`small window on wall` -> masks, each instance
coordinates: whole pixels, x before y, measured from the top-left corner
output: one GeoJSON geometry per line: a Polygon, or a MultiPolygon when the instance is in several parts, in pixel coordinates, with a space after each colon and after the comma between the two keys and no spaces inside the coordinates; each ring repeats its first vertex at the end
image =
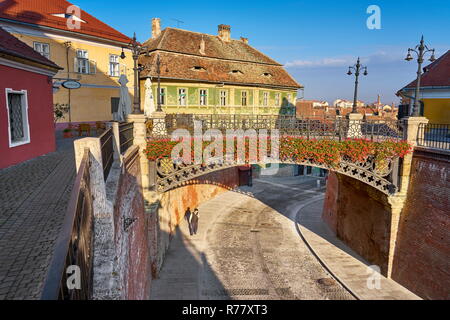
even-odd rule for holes
{"type": "Polygon", "coordinates": [[[186,106],[187,99],[186,94],[186,89],[178,89],[178,96],[179,94],[178,101],[180,106],[186,106]]]}
{"type": "Polygon", "coordinates": [[[207,97],[208,99],[207,95],[208,91],[205,89],[201,89],[200,91],[199,89],[200,99],[200,105],[202,106],[206,106],[207,104],[207,97]]]}
{"type": "Polygon", "coordinates": [[[268,98],[269,94],[268,92],[264,92],[263,95],[263,106],[268,106],[268,98]]]}
{"type": "Polygon", "coordinates": [[[119,57],[120,56],[111,54],[109,57],[109,72],[110,76],[115,77],[119,77],[120,75],[120,66],[119,57]]]}
{"type": "Polygon", "coordinates": [[[275,96],[275,105],[277,106],[281,106],[281,97],[280,93],[276,93],[275,96]]]}
{"type": "Polygon", "coordinates": [[[242,106],[247,106],[247,91],[242,91],[241,96],[241,102],[242,106]]]}
{"type": "Polygon", "coordinates": [[[50,45],[47,43],[35,42],[33,43],[34,49],[34,50],[38,52],[42,55],[48,59],[50,59],[50,45]]]}
{"type": "Polygon", "coordinates": [[[15,147],[21,145],[26,144],[30,142],[29,126],[28,115],[27,92],[26,90],[18,91],[14,91],[10,89],[6,89],[7,103],[8,119],[9,147],[15,147]]]}
{"type": "Polygon", "coordinates": [[[165,105],[165,95],[166,91],[165,88],[160,88],[160,95],[159,93],[160,101],[161,105],[165,105]]]}
{"type": "Polygon", "coordinates": [[[221,90],[220,93],[220,106],[226,106],[227,104],[227,91],[225,90],[221,90]]]}
{"type": "Polygon", "coordinates": [[[290,94],[287,95],[288,104],[290,104],[292,100],[292,95],[290,94]]]}

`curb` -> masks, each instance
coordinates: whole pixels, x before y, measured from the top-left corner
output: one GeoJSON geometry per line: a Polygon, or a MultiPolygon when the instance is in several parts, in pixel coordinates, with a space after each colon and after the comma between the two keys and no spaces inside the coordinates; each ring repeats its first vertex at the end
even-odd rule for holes
{"type": "Polygon", "coordinates": [[[324,200],[324,196],[321,196],[320,199],[313,199],[302,205],[297,211],[295,215],[295,226],[298,233],[310,251],[316,258],[319,262],[326,270],[332,277],[335,280],[340,284],[354,297],[358,300],[365,300],[355,292],[348,286],[344,280],[340,279],[314,249],[307,240],[303,234],[299,226],[299,220],[300,214],[303,208],[317,202],[324,200]]]}

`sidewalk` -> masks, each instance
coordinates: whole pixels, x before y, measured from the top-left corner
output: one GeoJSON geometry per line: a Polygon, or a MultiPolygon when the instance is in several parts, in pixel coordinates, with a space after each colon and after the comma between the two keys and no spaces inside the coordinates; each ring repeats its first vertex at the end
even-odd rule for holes
{"type": "Polygon", "coordinates": [[[73,145],[73,139],[58,140],[57,141],[58,147],[57,151],[22,163],[9,168],[0,170],[0,300],[7,299],[39,299],[55,242],[65,215],[67,205],[75,176],[75,169],[73,145]]]}
{"type": "Polygon", "coordinates": [[[380,274],[381,289],[368,289],[367,282],[369,276],[368,269],[369,263],[345,245],[342,241],[338,239],[321,219],[321,214],[323,206],[323,200],[316,200],[304,205],[297,213],[296,224],[299,232],[313,252],[331,274],[359,299],[364,300],[420,300],[422,299],[411,292],[394,281],[385,277],[380,274]]]}

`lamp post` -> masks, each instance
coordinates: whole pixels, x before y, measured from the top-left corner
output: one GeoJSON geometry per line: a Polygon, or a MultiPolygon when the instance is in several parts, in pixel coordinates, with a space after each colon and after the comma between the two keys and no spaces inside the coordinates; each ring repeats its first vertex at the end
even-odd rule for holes
{"type": "Polygon", "coordinates": [[[349,66],[349,69],[347,73],[348,75],[352,75],[352,70],[354,70],[355,74],[355,79],[354,98],[352,112],[350,113],[354,114],[358,113],[357,109],[357,105],[358,85],[359,81],[358,79],[362,70],[364,70],[363,75],[366,76],[368,75],[367,68],[366,66],[361,65],[360,60],[358,56],[357,63],[353,66],[349,66]]]}
{"type": "Polygon", "coordinates": [[[429,52],[433,52],[429,60],[430,62],[434,62],[436,60],[434,54],[436,49],[429,49],[424,43],[423,35],[421,39],[419,46],[418,44],[414,49],[410,48],[408,49],[408,53],[406,59],[404,60],[409,61],[414,60],[410,52],[415,52],[419,58],[417,59],[418,65],[417,78],[416,83],[414,103],[412,117],[420,117],[420,105],[419,101],[420,91],[420,86],[422,71],[422,64],[424,61],[425,54],[429,52]]]}
{"type": "MultiPolygon", "coordinates": [[[[137,41],[135,32],[133,38],[127,47],[132,51],[132,57],[134,61],[134,91],[133,114],[141,114],[140,102],[139,81],[139,74],[142,70],[142,68],[138,66],[138,59],[140,55],[143,51],[147,51],[148,49],[147,47],[143,46],[137,41]]],[[[121,59],[125,59],[126,56],[122,47],[121,59]]]]}

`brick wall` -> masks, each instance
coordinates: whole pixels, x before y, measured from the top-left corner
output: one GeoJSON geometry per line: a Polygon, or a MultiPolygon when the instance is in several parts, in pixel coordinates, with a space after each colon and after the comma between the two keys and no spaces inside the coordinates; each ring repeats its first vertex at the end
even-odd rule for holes
{"type": "Polygon", "coordinates": [[[168,191],[161,196],[158,213],[154,214],[150,217],[149,233],[151,238],[150,243],[150,249],[152,253],[151,262],[152,276],[156,276],[163,262],[165,254],[169,246],[171,238],[175,232],[178,225],[183,221],[187,207],[192,211],[202,203],[209,200],[222,193],[235,188],[239,185],[238,167],[234,167],[205,175],[190,181],[187,185],[168,191]]]}
{"type": "Polygon", "coordinates": [[[150,268],[148,234],[148,226],[147,217],[145,213],[142,188],[139,156],[133,158],[131,154],[130,159],[124,158],[125,170],[120,175],[116,202],[114,206],[115,240],[117,261],[115,261],[118,272],[119,281],[119,285],[121,289],[121,299],[132,300],[142,300],[148,298],[150,290],[151,272],[150,268]],[[125,231],[124,222],[126,218],[134,219],[134,221],[125,231]]]}
{"type": "Polygon", "coordinates": [[[423,298],[430,299],[450,299],[450,177],[449,173],[450,167],[450,155],[434,152],[416,150],[413,157],[410,183],[406,203],[401,216],[394,259],[392,278],[423,298]]]}
{"type": "Polygon", "coordinates": [[[369,262],[380,267],[383,274],[387,274],[390,233],[390,208],[387,202],[386,196],[372,187],[353,178],[339,174],[331,173],[328,178],[325,202],[322,216],[324,220],[336,234],[340,238],[350,247],[369,262]]]}

